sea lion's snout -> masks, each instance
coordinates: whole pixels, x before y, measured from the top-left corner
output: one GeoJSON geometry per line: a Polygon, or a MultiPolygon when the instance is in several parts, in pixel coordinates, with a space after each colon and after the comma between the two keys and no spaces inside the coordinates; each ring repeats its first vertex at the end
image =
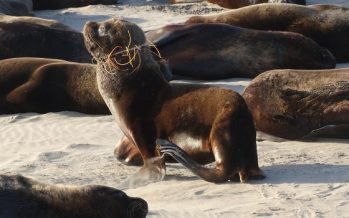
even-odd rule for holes
{"type": "Polygon", "coordinates": [[[148,205],[146,201],[140,198],[131,198],[130,201],[129,205],[127,209],[128,216],[133,217],[141,218],[146,217],[146,216],[148,213],[148,205]]]}

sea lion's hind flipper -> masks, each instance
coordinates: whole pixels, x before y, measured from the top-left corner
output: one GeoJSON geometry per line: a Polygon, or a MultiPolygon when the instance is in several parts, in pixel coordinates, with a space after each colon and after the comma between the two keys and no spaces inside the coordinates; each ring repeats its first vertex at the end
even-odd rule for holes
{"type": "Polygon", "coordinates": [[[196,175],[209,182],[218,183],[227,182],[230,177],[228,179],[228,175],[225,174],[224,170],[221,169],[216,167],[217,168],[207,168],[202,166],[190,158],[188,154],[178,146],[166,140],[158,139],[157,138],[156,142],[160,147],[160,152],[167,154],[174,158],[177,161],[182,164],[186,167],[192,172],[196,175]]]}
{"type": "Polygon", "coordinates": [[[192,171],[195,175],[199,176],[196,172],[197,169],[201,168],[201,166],[190,158],[187,153],[178,146],[177,145],[166,140],[158,139],[156,140],[156,144],[160,145],[160,152],[171,156],[173,158],[178,162],[182,164],[187,168],[192,171]]]}
{"type": "Polygon", "coordinates": [[[303,139],[320,138],[334,138],[345,139],[349,139],[349,124],[340,124],[336,125],[327,125],[317,129],[313,130],[305,136],[304,135],[303,139]]]}

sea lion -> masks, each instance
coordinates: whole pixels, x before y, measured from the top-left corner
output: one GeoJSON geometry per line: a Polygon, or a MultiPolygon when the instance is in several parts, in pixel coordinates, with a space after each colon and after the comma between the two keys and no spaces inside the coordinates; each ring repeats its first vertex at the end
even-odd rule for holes
{"type": "Polygon", "coordinates": [[[253,115],[256,127],[260,131],[279,137],[287,139],[300,139],[310,136],[323,136],[330,137],[349,138],[349,68],[344,69],[324,70],[275,70],[264,73],[255,78],[242,94],[253,115]]]}
{"type": "Polygon", "coordinates": [[[73,30],[72,28],[61,23],[55,20],[45,19],[40,18],[36,17],[28,16],[13,16],[0,14],[0,23],[10,24],[13,23],[30,23],[38,25],[56,29],[67,30],[73,30]]]}
{"type": "Polygon", "coordinates": [[[85,48],[82,34],[54,21],[37,18],[20,17],[16,18],[10,16],[2,15],[0,19],[0,59],[3,59],[17,57],[40,57],[60,59],[77,62],[88,63],[92,62],[92,58],[85,48]]]}
{"type": "Polygon", "coordinates": [[[34,10],[60,9],[64,8],[75,7],[81,7],[91,5],[102,4],[107,5],[116,4],[118,0],[48,0],[33,0],[33,6],[34,10]]]}
{"type": "MultiPolygon", "coordinates": [[[[216,4],[222,7],[232,9],[243,7],[256,4],[267,3],[282,3],[299,4],[304,5],[306,4],[306,0],[206,0],[211,3],[216,4]]],[[[171,3],[175,4],[176,3],[187,3],[202,2],[205,0],[171,0],[171,3]]]]}
{"type": "Polygon", "coordinates": [[[335,68],[335,60],[332,54],[326,49],[322,48],[312,40],[300,34],[294,33],[251,30],[243,28],[235,27],[225,24],[187,24],[185,25],[171,25],[155,30],[147,32],[147,38],[154,43],[159,50],[163,58],[168,59],[170,69],[174,75],[186,76],[198,79],[218,79],[236,77],[247,77],[252,78],[265,71],[275,69],[314,69],[335,68]]]}
{"type": "Polygon", "coordinates": [[[7,114],[27,112],[35,112],[39,113],[54,112],[66,110],[75,111],[91,114],[109,114],[109,111],[98,91],[95,72],[96,70],[95,65],[89,64],[82,64],[53,59],[31,58],[14,58],[0,61],[0,114],[7,114]]]}
{"type": "Polygon", "coordinates": [[[133,177],[141,181],[158,181],[164,177],[165,165],[156,144],[156,139],[159,138],[172,141],[178,144],[189,154],[197,157],[202,156],[205,160],[216,161],[216,168],[200,167],[192,170],[204,180],[217,183],[239,178],[242,182],[249,178],[262,179],[264,176],[258,165],[256,142],[256,133],[251,115],[242,97],[237,93],[231,90],[216,87],[182,84],[170,84],[164,79],[158,62],[154,59],[143,32],[137,25],[120,19],[111,19],[100,23],[90,22],[85,23],[83,32],[87,49],[97,61],[97,81],[99,90],[120,128],[128,139],[136,146],[141,154],[144,164],[140,172],[133,177]]]}
{"type": "Polygon", "coordinates": [[[213,15],[203,16],[194,16],[188,19],[185,23],[223,23],[252,29],[265,30],[288,31],[302,34],[312,39],[322,46],[330,50],[336,58],[337,62],[349,62],[349,8],[333,5],[315,5],[305,6],[286,4],[260,4],[258,5],[250,6],[213,15]]]}
{"type": "Polygon", "coordinates": [[[1,0],[0,3],[0,14],[3,14],[17,16],[27,16],[31,15],[31,9],[32,9],[29,1],[27,0],[26,1],[22,0],[1,0]]]}
{"type": "Polygon", "coordinates": [[[32,179],[18,175],[0,175],[0,217],[13,218],[49,218],[61,218],[65,217],[74,218],[116,218],[139,218],[146,217],[148,210],[148,206],[146,201],[140,198],[130,197],[126,195],[123,191],[110,187],[97,185],[75,186],[51,185],[40,183],[32,179]]]}

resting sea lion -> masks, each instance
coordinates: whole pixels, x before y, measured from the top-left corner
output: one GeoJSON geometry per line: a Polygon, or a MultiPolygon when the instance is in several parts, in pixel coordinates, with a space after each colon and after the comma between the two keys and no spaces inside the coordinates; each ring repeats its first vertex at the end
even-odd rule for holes
{"type": "MultiPolygon", "coordinates": [[[[284,3],[299,4],[304,5],[306,4],[306,0],[206,0],[209,2],[215,4],[217,4],[222,7],[231,9],[243,7],[256,4],[267,3],[284,3]]],[[[187,3],[202,2],[205,0],[171,0],[171,3],[187,3]]]]}
{"type": "Polygon", "coordinates": [[[55,185],[51,185],[40,183],[32,179],[18,175],[0,175],[0,217],[9,218],[61,218],[65,217],[74,218],[139,218],[146,217],[148,210],[147,202],[140,198],[129,197],[122,191],[107,186],[91,185],[77,187],[71,186],[55,185]]]}
{"type": "Polygon", "coordinates": [[[67,110],[75,111],[92,114],[108,114],[109,111],[99,93],[97,86],[95,71],[95,65],[87,64],[82,64],[53,59],[31,58],[14,58],[0,61],[0,114],[4,114],[28,112],[36,112],[40,113],[53,112],[67,110]]]}
{"type": "Polygon", "coordinates": [[[55,9],[59,9],[73,7],[81,7],[89,5],[102,4],[108,5],[117,3],[117,0],[33,0],[33,6],[34,10],[40,10],[55,9]]]}
{"type": "Polygon", "coordinates": [[[16,16],[4,15],[0,14],[0,23],[8,24],[15,23],[30,23],[38,25],[56,29],[67,30],[73,30],[72,28],[56,21],[57,20],[44,19],[36,17],[28,16],[16,16]]]}
{"type": "Polygon", "coordinates": [[[83,31],[86,46],[97,62],[97,81],[99,90],[120,128],[129,140],[136,145],[144,161],[144,165],[137,179],[144,180],[144,174],[151,181],[163,179],[165,166],[163,160],[159,158],[159,152],[156,148],[156,138],[167,139],[179,144],[189,155],[202,156],[206,160],[215,160],[216,168],[212,169],[203,167],[190,169],[208,182],[224,182],[240,176],[240,181],[244,181],[248,178],[264,178],[262,171],[259,169],[256,146],[256,134],[251,115],[243,99],[239,94],[227,89],[206,86],[179,84],[169,84],[163,77],[159,64],[153,57],[142,30],[135,24],[120,19],[111,19],[101,23],[91,22],[86,23],[83,31]]]}
{"type": "Polygon", "coordinates": [[[155,30],[147,32],[147,38],[155,43],[164,59],[168,59],[170,68],[173,74],[191,77],[199,79],[218,79],[236,77],[247,77],[252,78],[265,71],[275,69],[313,69],[334,68],[335,64],[335,60],[332,54],[326,49],[321,48],[318,44],[308,38],[296,33],[262,31],[245,29],[224,24],[188,24],[186,25],[171,25],[155,30]]]}
{"type": "Polygon", "coordinates": [[[17,16],[26,16],[31,15],[31,8],[28,0],[1,0],[0,3],[0,14],[3,14],[17,16]]]}
{"type": "Polygon", "coordinates": [[[349,138],[349,68],[345,69],[325,70],[277,70],[266,72],[256,77],[246,89],[243,94],[247,104],[253,115],[256,127],[260,131],[276,136],[288,139],[299,139],[310,136],[319,136],[349,138]]]}
{"type": "Polygon", "coordinates": [[[92,58],[85,48],[82,34],[67,27],[54,21],[46,20],[38,18],[19,17],[15,18],[10,16],[0,15],[0,59],[3,59],[17,57],[40,57],[62,59],[69,61],[88,63],[92,62],[92,58]]]}
{"type": "Polygon", "coordinates": [[[349,8],[332,5],[317,5],[305,6],[286,4],[261,4],[259,5],[249,6],[240,9],[232,10],[218,14],[205,16],[195,16],[190,18],[186,23],[224,23],[251,29],[266,30],[289,31],[302,34],[312,39],[322,46],[330,50],[336,58],[338,62],[349,62],[349,8]]]}

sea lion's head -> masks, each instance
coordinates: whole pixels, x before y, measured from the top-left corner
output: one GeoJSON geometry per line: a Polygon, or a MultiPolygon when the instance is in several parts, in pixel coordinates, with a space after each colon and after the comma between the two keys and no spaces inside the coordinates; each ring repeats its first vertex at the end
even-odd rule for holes
{"type": "Polygon", "coordinates": [[[163,60],[158,50],[152,42],[146,40],[145,34],[141,28],[135,24],[121,19],[113,18],[102,22],[92,22],[90,21],[85,24],[83,32],[86,48],[97,62],[97,63],[104,67],[102,68],[109,73],[122,72],[136,72],[140,67],[142,63],[146,63],[147,67],[152,66],[159,69],[158,70],[166,80],[171,80],[172,75],[168,67],[167,62],[163,60]],[[155,48],[155,52],[150,49],[150,45],[155,48]]]}
{"type": "Polygon", "coordinates": [[[90,201],[94,208],[95,207],[100,211],[104,211],[108,213],[108,216],[105,213],[105,217],[113,217],[142,218],[147,216],[148,210],[148,205],[146,201],[140,198],[132,197],[129,196],[122,191],[117,189],[105,186],[89,186],[89,195],[94,200],[90,201]],[[114,215],[116,216],[109,216],[114,215]]]}
{"type": "Polygon", "coordinates": [[[145,43],[146,39],[142,29],[135,24],[121,19],[112,18],[103,22],[92,22],[90,21],[85,24],[83,32],[84,36],[85,42],[86,47],[93,57],[98,61],[105,61],[111,58],[116,58],[119,63],[124,63],[124,61],[130,61],[129,59],[134,57],[137,53],[142,47],[146,47],[145,43]]]}

